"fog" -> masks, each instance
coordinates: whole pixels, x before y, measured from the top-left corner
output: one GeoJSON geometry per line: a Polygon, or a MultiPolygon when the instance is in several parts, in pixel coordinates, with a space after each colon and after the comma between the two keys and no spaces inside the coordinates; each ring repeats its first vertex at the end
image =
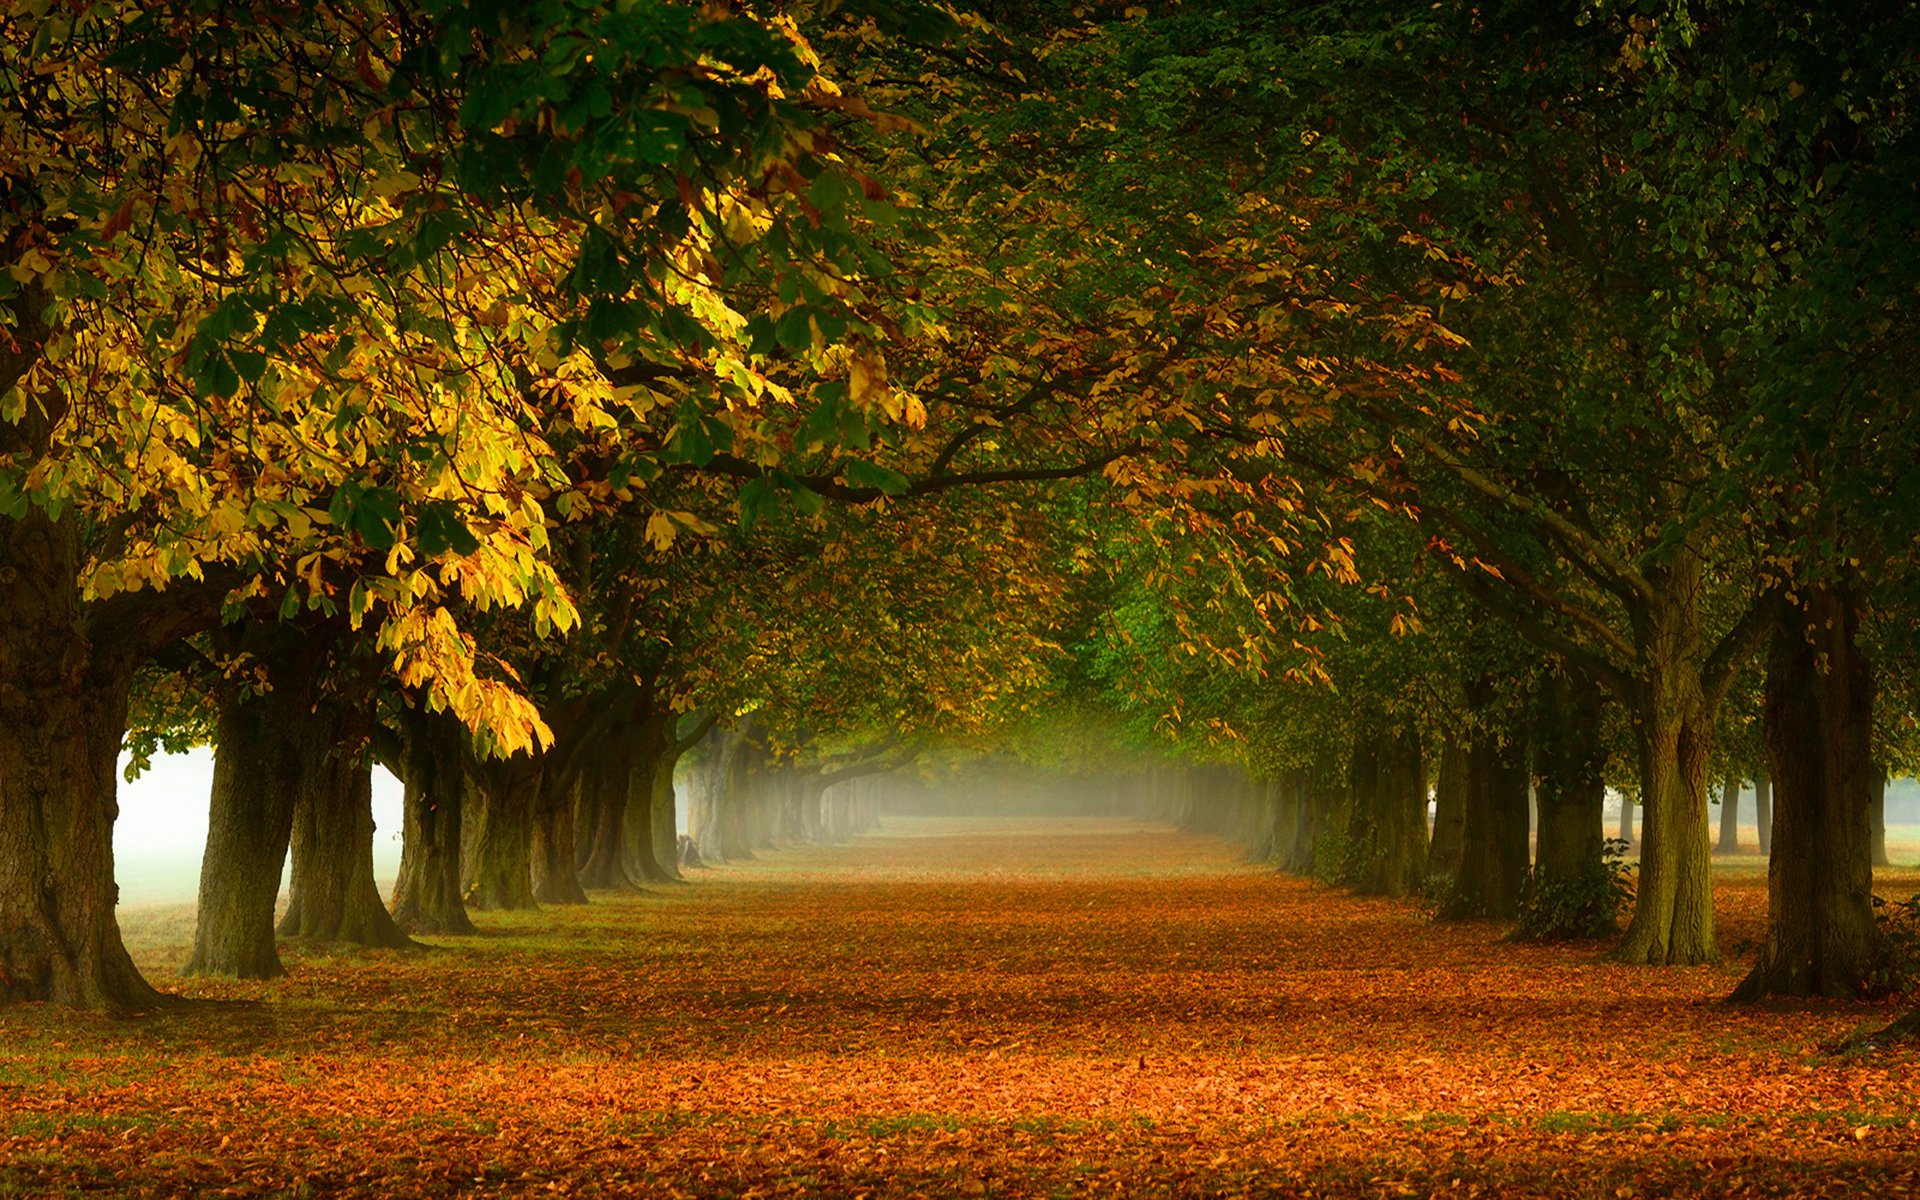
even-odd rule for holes
{"type": "MultiPolygon", "coordinates": [[[[152,767],[131,784],[122,780],[119,787],[120,812],[114,835],[116,871],[123,907],[190,902],[196,898],[199,871],[207,831],[213,752],[203,749],[180,755],[155,756],[152,767]]],[[[373,784],[375,873],[384,890],[396,872],[401,850],[401,785],[384,769],[375,767],[373,784]]]]}

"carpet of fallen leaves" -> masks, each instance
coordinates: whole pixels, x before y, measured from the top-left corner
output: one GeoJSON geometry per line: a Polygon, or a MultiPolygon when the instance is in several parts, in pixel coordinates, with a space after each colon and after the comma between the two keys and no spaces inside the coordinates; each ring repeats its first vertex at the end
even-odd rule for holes
{"type": "MultiPolygon", "coordinates": [[[[1920,1195],[1920,1050],[1833,1050],[1847,1035],[1886,1023],[1893,1007],[1815,1003],[1740,1010],[1721,1004],[1764,928],[1764,870],[1754,858],[1723,869],[1718,898],[1726,965],[1683,969],[1620,968],[1599,960],[1605,945],[1515,947],[1492,924],[1433,925],[1414,904],[1360,898],[1239,864],[1223,844],[1114,818],[948,821],[901,819],[850,846],[792,849],[697,874],[695,885],[527,914],[482,916],[483,934],[421,952],[289,953],[290,978],[265,985],[178,979],[191,911],[128,913],[129,940],[151,975],[204,1002],[125,1022],[30,1005],[0,1011],[0,1195],[1139,1195],[1920,1195]]],[[[1920,886],[1911,873],[1881,881],[1901,896],[1920,886]]]]}

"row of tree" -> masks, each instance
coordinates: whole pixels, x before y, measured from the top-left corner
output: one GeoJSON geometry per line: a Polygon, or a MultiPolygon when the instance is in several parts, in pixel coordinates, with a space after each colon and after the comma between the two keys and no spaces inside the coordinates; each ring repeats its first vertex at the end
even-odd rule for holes
{"type": "Polygon", "coordinates": [[[271,889],[292,846],[291,933],[391,944],[410,928],[460,931],[466,908],[580,901],[585,887],[671,876],[667,794],[683,754],[707,855],[854,824],[819,800],[836,771],[991,743],[1055,767],[1127,754],[1233,762],[1272,793],[1273,838],[1315,827],[1316,869],[1390,893],[1426,885],[1413,798],[1432,770],[1461,824],[1460,906],[1507,912],[1525,889],[1521,780],[1536,782],[1543,872],[1593,877],[1601,784],[1627,783],[1644,811],[1637,900],[1618,955],[1649,964],[1712,959],[1710,780],[1765,772],[1773,783],[1773,930],[1753,990],[1853,994],[1885,976],[1870,909],[1872,781],[1908,758],[1916,429],[1903,357],[1920,283],[1914,14],[1902,9],[1822,17],[1741,5],[1076,4],[518,7],[418,0],[345,7],[62,0],[0,14],[0,600],[0,995],[123,1009],[155,1003],[116,933],[110,848],[117,754],[211,740],[219,751],[197,967],[274,970],[271,889]],[[407,782],[407,859],[391,911],[371,889],[365,771],[379,758],[407,782]]]}

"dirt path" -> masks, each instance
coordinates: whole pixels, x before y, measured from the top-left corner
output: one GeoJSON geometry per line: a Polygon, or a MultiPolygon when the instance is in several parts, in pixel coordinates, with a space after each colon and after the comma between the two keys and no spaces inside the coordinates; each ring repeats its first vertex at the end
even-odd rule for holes
{"type": "MultiPolygon", "coordinates": [[[[852,846],[790,850],[699,874],[696,887],[483,921],[486,933],[427,954],[290,955],[293,978],[268,985],[181,983],[197,997],[253,1000],[118,1024],[46,1009],[0,1010],[0,1194],[86,1189],[158,1194],[233,1187],[241,1194],[479,1193],[1016,1195],[1289,1193],[1424,1194],[1458,1187],[1559,1194],[1907,1194],[1920,1188],[1920,1061],[1913,1052],[1837,1060],[1813,1053],[1821,1042],[1886,1019],[1886,1010],[1822,1006],[1756,1013],[1718,1006],[1739,968],[1629,969],[1597,964],[1594,949],[1509,947],[1491,925],[1433,926],[1415,906],[1358,899],[1238,864],[1220,843],[1120,820],[895,821],[852,846]]],[[[145,965],[163,980],[184,951],[181,921],[161,914],[127,921],[145,965]]],[[[1722,897],[1729,942],[1757,935],[1756,881],[1742,876],[1722,897]]]]}

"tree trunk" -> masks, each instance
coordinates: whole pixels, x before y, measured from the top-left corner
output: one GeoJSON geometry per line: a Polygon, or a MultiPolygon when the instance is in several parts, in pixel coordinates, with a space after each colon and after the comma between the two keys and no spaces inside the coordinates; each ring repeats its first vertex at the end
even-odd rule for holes
{"type": "Polygon", "coordinates": [[[301,724],[301,767],[292,834],[292,869],[289,904],[279,928],[280,935],[314,941],[377,947],[403,947],[413,945],[381,901],[373,873],[372,764],[356,760],[358,739],[351,736],[356,717],[325,705],[301,724]]]}
{"type": "Polygon", "coordinates": [[[1294,776],[1297,800],[1295,838],[1287,869],[1295,875],[1316,876],[1319,847],[1330,822],[1334,789],[1328,788],[1318,771],[1301,771],[1294,776]]]}
{"type": "Polygon", "coordinates": [[[1873,678],[1856,642],[1858,617],[1850,596],[1830,586],[1804,589],[1800,604],[1787,606],[1772,636],[1765,689],[1764,730],[1770,774],[1775,785],[1777,849],[1769,863],[1769,931],[1758,962],[1732,995],[1738,1001],[1773,995],[1854,997],[1888,984],[1889,949],[1873,917],[1871,843],[1868,814],[1876,771],[1871,761],[1873,678]]]}
{"type": "Polygon", "coordinates": [[[540,786],[541,763],[525,753],[506,760],[477,761],[469,754],[464,765],[473,785],[468,794],[475,802],[473,820],[464,824],[462,854],[463,897],[471,907],[494,910],[522,910],[536,907],[532,884],[531,855],[533,812],[540,786]]]}
{"type": "Polygon", "coordinates": [[[1362,863],[1356,890],[1364,894],[1403,896],[1418,892],[1423,882],[1427,847],[1425,774],[1417,730],[1410,724],[1404,723],[1374,743],[1376,757],[1369,798],[1371,810],[1367,823],[1371,835],[1366,861],[1362,863]]]}
{"type": "Polygon", "coordinates": [[[1724,781],[1721,797],[1718,839],[1714,847],[1714,854],[1736,854],[1739,848],[1738,829],[1739,798],[1741,781],[1737,775],[1731,775],[1724,781]]]}
{"type": "Polygon", "coordinates": [[[293,645],[263,629],[249,629],[243,643],[263,656],[272,690],[263,696],[245,696],[235,689],[222,699],[217,720],[208,835],[200,874],[195,939],[184,973],[266,979],[286,973],[277,952],[274,917],[304,773],[322,762],[327,748],[304,744],[301,735],[315,723],[314,708],[320,702],[319,679],[326,660],[324,640],[315,638],[307,648],[293,645]]]}
{"type": "Polygon", "coordinates": [[[586,889],[625,891],[639,890],[625,868],[628,844],[625,826],[635,766],[634,731],[624,726],[608,733],[580,776],[579,824],[584,825],[584,859],[577,855],[579,884],[586,889]]]}
{"type": "Polygon", "coordinates": [[[1584,681],[1558,674],[1545,681],[1534,739],[1538,820],[1534,870],[1529,878],[1520,936],[1543,939],[1592,936],[1616,928],[1617,904],[1603,858],[1606,749],[1601,737],[1601,702],[1599,694],[1584,681]]]}
{"type": "Polygon", "coordinates": [[[403,851],[390,908],[399,927],[411,933],[470,934],[476,931],[462,900],[461,865],[463,810],[470,785],[463,766],[467,734],[460,722],[448,712],[433,713],[421,708],[405,708],[402,715],[403,745],[399,766],[403,787],[403,851]]]}
{"type": "Polygon", "coordinates": [[[1868,811],[1870,840],[1871,864],[1876,867],[1890,866],[1886,845],[1885,808],[1887,774],[1884,769],[1877,769],[1870,774],[1872,784],[1868,811]]]}
{"type": "Polygon", "coordinates": [[[529,847],[530,875],[534,898],[538,903],[575,905],[588,903],[576,863],[576,838],[574,829],[575,795],[582,778],[579,772],[561,770],[549,752],[535,792],[529,847]]]}
{"type": "Polygon", "coordinates": [[[1620,800],[1620,813],[1617,838],[1631,847],[1636,843],[1634,827],[1634,811],[1636,807],[1635,797],[1631,793],[1622,790],[1620,800]]]}
{"type": "Polygon", "coordinates": [[[72,516],[52,522],[36,511],[20,519],[0,518],[0,757],[0,1002],[40,1000],[118,1013],[153,1008],[163,997],[142,978],[124,947],[115,918],[112,829],[116,814],[117,757],[125,733],[132,664],[101,653],[84,632],[76,583],[82,560],[72,516]]]}
{"type": "Polygon", "coordinates": [[[1763,768],[1755,782],[1756,794],[1756,820],[1760,853],[1764,856],[1771,854],[1772,842],[1772,789],[1771,778],[1763,768]]]}
{"type": "Polygon", "coordinates": [[[1645,615],[1640,638],[1643,667],[1637,689],[1635,717],[1643,812],[1639,879],[1633,918],[1613,957],[1622,962],[1683,965],[1716,961],[1706,794],[1713,721],[1701,678],[1697,616],[1689,602],[1677,602],[1670,610],[1645,615]]]}
{"type": "MultiPolygon", "coordinates": [[[[1490,917],[1508,920],[1517,914],[1528,867],[1528,840],[1530,812],[1526,738],[1519,731],[1503,745],[1492,731],[1481,730],[1468,750],[1460,867],[1439,912],[1443,918],[1490,917]]],[[[1475,708],[1484,707],[1491,684],[1480,684],[1481,697],[1470,697],[1469,704],[1475,708]]]]}
{"type": "Polygon", "coordinates": [[[1457,877],[1462,859],[1466,811],[1466,791],[1468,779],[1468,752],[1457,737],[1449,736],[1442,745],[1435,786],[1435,815],[1426,868],[1427,877],[1445,889],[1457,877]]]}
{"type": "MultiPolygon", "coordinates": [[[[679,870],[679,839],[675,774],[680,754],[670,747],[658,757],[650,771],[636,782],[636,787],[645,787],[648,805],[648,830],[651,839],[652,859],[659,869],[660,875],[648,874],[650,880],[685,882],[679,870]]],[[[673,725],[668,726],[670,736],[673,725]]]]}

